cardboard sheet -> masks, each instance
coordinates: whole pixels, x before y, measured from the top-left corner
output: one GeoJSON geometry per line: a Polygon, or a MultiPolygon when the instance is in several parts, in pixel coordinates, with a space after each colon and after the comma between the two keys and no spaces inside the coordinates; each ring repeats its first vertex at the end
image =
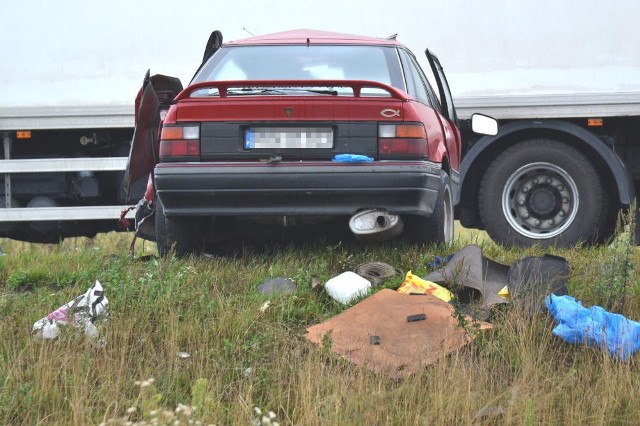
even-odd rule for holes
{"type": "MultiPolygon", "coordinates": [[[[322,344],[323,337],[329,333],[332,344],[332,350],[355,364],[363,365],[372,370],[387,374],[393,378],[401,378],[419,371],[426,366],[459,349],[471,340],[471,336],[458,325],[458,321],[452,315],[454,311],[451,305],[431,295],[404,295],[388,289],[384,289],[338,315],[322,323],[308,328],[306,338],[315,344],[322,344]],[[424,313],[426,320],[407,322],[407,317],[424,313]]],[[[492,328],[491,323],[479,322],[480,329],[492,328]]]]}

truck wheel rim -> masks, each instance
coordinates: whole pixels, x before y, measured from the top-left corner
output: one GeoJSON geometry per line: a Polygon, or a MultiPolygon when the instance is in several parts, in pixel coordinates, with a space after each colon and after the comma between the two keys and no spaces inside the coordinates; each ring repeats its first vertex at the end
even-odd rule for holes
{"type": "Polygon", "coordinates": [[[539,240],[552,238],[564,232],[574,221],[579,207],[579,197],[576,184],[570,175],[563,169],[554,164],[543,162],[536,162],[524,166],[515,171],[506,182],[502,195],[502,207],[504,216],[511,227],[520,234],[526,237],[539,240]]]}

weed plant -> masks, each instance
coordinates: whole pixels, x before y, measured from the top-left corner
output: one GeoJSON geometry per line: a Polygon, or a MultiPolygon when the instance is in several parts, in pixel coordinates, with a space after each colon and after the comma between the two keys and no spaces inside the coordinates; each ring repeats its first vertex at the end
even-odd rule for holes
{"type": "MultiPolygon", "coordinates": [[[[259,424],[333,425],[420,424],[635,424],[640,418],[640,377],[636,359],[619,363],[597,348],[568,345],[550,334],[554,324],[545,313],[530,317],[512,307],[494,314],[494,329],[453,355],[405,380],[395,381],[351,364],[332,353],[330,347],[314,346],[304,339],[305,329],[345,309],[314,285],[367,261],[381,261],[423,276],[430,259],[460,250],[470,239],[458,239],[452,247],[437,246],[421,247],[401,243],[369,246],[324,241],[244,251],[231,256],[137,260],[153,251],[153,245],[138,245],[135,258],[128,255],[130,234],[110,234],[92,240],[73,239],[51,246],[0,241],[5,254],[0,264],[0,424],[15,425],[50,424],[73,425],[124,424],[259,424]],[[104,340],[103,346],[85,337],[80,330],[66,328],[56,340],[46,342],[31,335],[31,324],[87,289],[98,278],[110,302],[110,319],[99,326],[104,340]],[[256,289],[266,278],[292,277],[299,287],[295,294],[264,296],[256,289]]],[[[638,249],[630,245],[622,232],[611,246],[546,251],[567,258],[572,268],[568,291],[588,306],[594,303],[617,305],[630,319],[640,319],[637,276],[638,249]]],[[[488,257],[507,264],[527,255],[538,256],[546,252],[539,248],[506,250],[484,239],[476,239],[488,257]]],[[[397,287],[403,280],[399,277],[385,286],[397,287]]]]}

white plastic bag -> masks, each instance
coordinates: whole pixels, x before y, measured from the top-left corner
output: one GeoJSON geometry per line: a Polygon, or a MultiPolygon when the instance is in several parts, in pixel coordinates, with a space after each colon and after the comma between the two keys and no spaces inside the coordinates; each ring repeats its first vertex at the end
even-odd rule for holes
{"type": "Polygon", "coordinates": [[[108,301],[104,295],[104,291],[99,281],[96,281],[91,288],[81,295],[50,313],[45,317],[35,322],[31,331],[36,335],[45,339],[55,339],[60,333],[60,325],[70,325],[75,327],[82,328],[87,336],[93,338],[98,337],[98,331],[94,323],[105,311],[108,301]]]}

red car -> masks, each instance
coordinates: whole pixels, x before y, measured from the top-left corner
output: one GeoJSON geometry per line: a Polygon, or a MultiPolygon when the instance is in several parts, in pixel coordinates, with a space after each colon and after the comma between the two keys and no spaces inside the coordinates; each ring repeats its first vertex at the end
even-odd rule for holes
{"type": "MultiPolygon", "coordinates": [[[[242,223],[316,223],[324,218],[343,218],[360,240],[393,238],[403,233],[417,242],[449,242],[453,236],[453,205],[458,192],[461,139],[451,95],[439,60],[427,50],[431,76],[426,76],[412,53],[393,38],[383,39],[307,30],[297,30],[224,43],[218,30],[212,33],[202,62],[189,86],[183,90],[178,80],[163,76],[147,77],[136,102],[136,127],[127,174],[127,185],[151,172],[149,191],[138,212],[139,228],[145,236],[143,222],[150,222],[150,213],[155,212],[155,236],[160,254],[165,256],[173,246],[178,254],[192,253],[242,223]],[[430,79],[436,83],[437,92],[430,86],[430,79]]],[[[471,120],[474,127],[483,119],[493,128],[496,120],[476,116],[471,120]]]]}

